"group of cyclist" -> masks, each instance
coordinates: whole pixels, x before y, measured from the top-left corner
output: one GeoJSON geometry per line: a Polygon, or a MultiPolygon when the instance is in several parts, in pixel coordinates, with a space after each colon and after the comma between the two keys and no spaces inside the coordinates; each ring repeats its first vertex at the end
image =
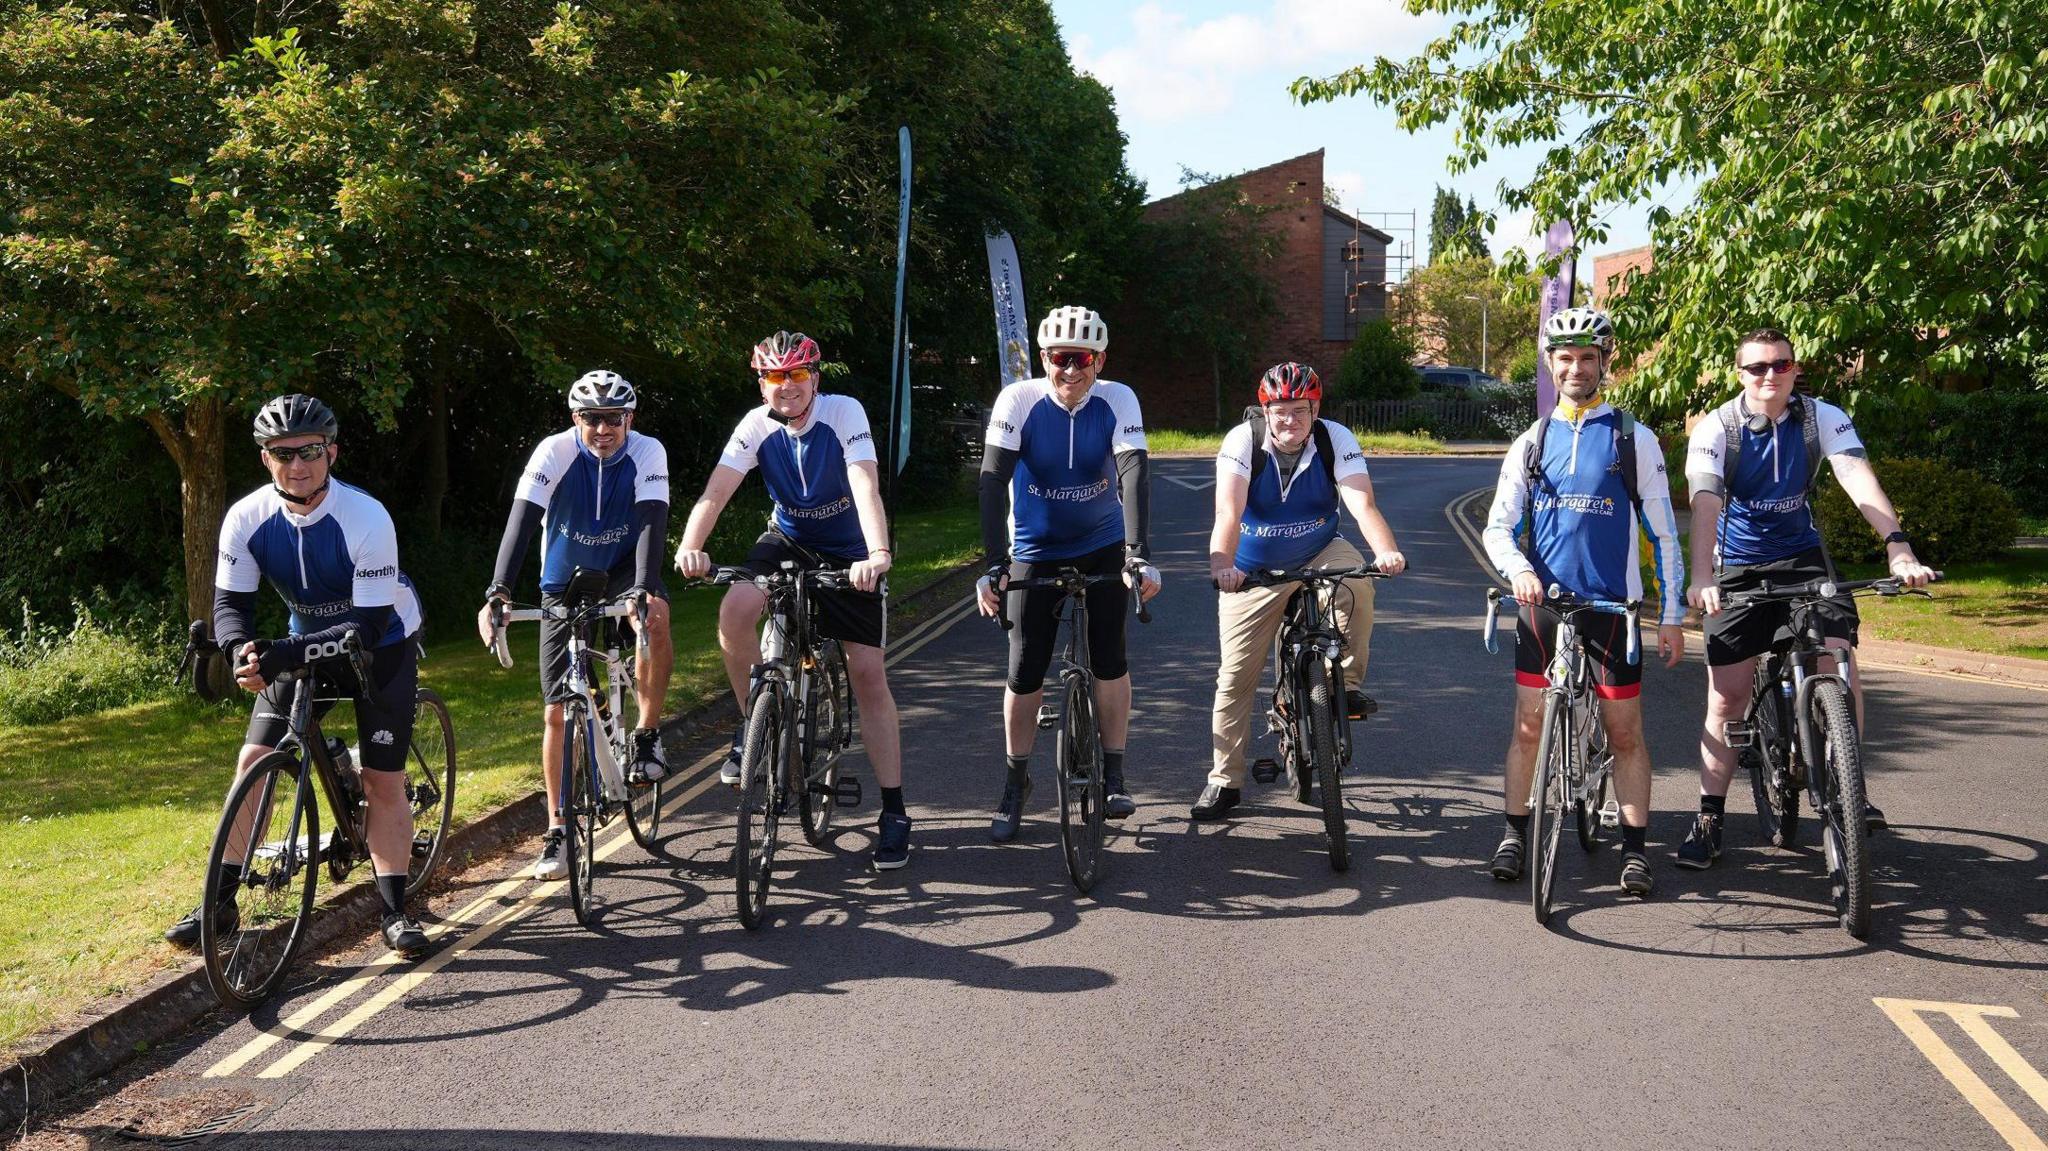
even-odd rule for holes
{"type": "MultiPolygon", "coordinates": [[[[1723,609],[1723,592],[1827,571],[1809,500],[1822,455],[1888,547],[1891,573],[1912,587],[1928,582],[1841,409],[1795,393],[1800,368],[1784,334],[1761,329],[1739,343],[1740,396],[1697,425],[1688,451],[1694,581],[1688,586],[1664,459],[1655,435],[1602,399],[1615,337],[1604,313],[1575,307],[1549,319],[1542,340],[1559,403],[1507,451],[1483,540],[1519,604],[1515,719],[1504,771],[1505,832],[1490,869],[1502,881],[1521,875],[1553,586],[1586,598],[1640,601],[1639,524],[1649,530],[1658,589],[1658,650],[1668,667],[1681,659],[1686,602],[1703,611],[1711,688],[1701,745],[1700,810],[1678,853],[1679,866],[1708,867],[1719,852],[1723,803],[1735,758],[1721,731],[1742,709],[1756,658],[1784,636],[1783,605],[1723,609]]],[[[1108,326],[1089,308],[1059,307],[1037,327],[1044,375],[1004,387],[990,414],[978,484],[986,571],[975,587],[980,612],[1012,621],[1003,703],[1006,773],[989,832],[997,843],[1015,839],[1025,816],[1042,689],[1058,637],[1057,590],[1009,585],[1068,568],[1099,578],[1085,592],[1107,818],[1134,813],[1125,760],[1132,690],[1124,635],[1132,594],[1149,601],[1163,586],[1149,547],[1149,457],[1141,406],[1132,388],[1104,379],[1108,326]]],[[[417,677],[419,604],[400,568],[391,517],[373,497],[330,476],[339,454],[339,421],[320,400],[294,393],[265,403],[252,430],[271,481],[231,507],[222,528],[212,625],[240,686],[258,694],[238,766],[244,772],[281,740],[287,703],[278,678],[317,663],[349,632],[366,654],[370,683],[322,663],[331,695],[354,699],[384,941],[397,952],[417,952],[427,937],[407,909],[406,856],[413,830],[401,784],[417,677]],[[267,641],[253,635],[254,591],[267,578],[291,610],[287,636],[267,641]]],[[[760,469],[774,511],[742,567],[758,575],[786,565],[845,569],[851,587],[814,590],[816,628],[843,647],[865,748],[882,794],[872,865],[884,871],[908,864],[911,821],[903,802],[900,727],[886,672],[886,576],[893,564],[873,433],[858,400],[821,391],[821,348],[804,334],[780,331],[758,343],[751,358],[761,401],[734,429],[688,517],[673,564],[689,580],[712,572],[706,541],[748,472],[760,469]]],[[[1218,454],[1208,574],[1219,592],[1220,667],[1213,706],[1211,766],[1190,817],[1223,820],[1241,802],[1249,728],[1266,660],[1296,585],[1248,585],[1253,573],[1367,566],[1338,528],[1345,511],[1358,523],[1378,573],[1399,574],[1407,564],[1378,505],[1362,448],[1347,427],[1321,416],[1322,385],[1312,367],[1284,362],[1263,373],[1249,417],[1225,436],[1218,454]]],[[[620,374],[593,370],[569,387],[570,428],[537,444],[516,489],[477,627],[487,645],[536,535],[541,536],[541,603],[556,607],[577,570],[607,572],[608,595],[645,606],[629,785],[653,785],[671,771],[657,728],[673,662],[663,567],[670,507],[667,451],[634,427],[639,394],[620,374]]],[[[1650,761],[1642,736],[1641,669],[1626,658],[1619,616],[1581,632],[1594,665],[1621,810],[1623,890],[1646,896],[1650,761]]],[[[541,625],[542,768],[551,823],[532,873],[541,880],[563,876],[562,772],[567,623],[550,618],[541,625]]],[[[718,644],[744,727],[766,596],[744,580],[730,584],[718,614],[718,644]]],[[[1346,647],[1342,663],[1346,712],[1357,719],[1377,709],[1362,689],[1371,644],[1373,587],[1356,577],[1323,593],[1346,647]]],[[[1854,642],[1856,611],[1846,598],[1830,607],[1828,633],[1854,642]]],[[[202,913],[196,910],[166,933],[173,942],[197,943],[202,913]]],[[[743,752],[737,731],[719,777],[737,785],[743,752]]],[[[241,868],[227,862],[222,876],[231,891],[241,868]]]]}

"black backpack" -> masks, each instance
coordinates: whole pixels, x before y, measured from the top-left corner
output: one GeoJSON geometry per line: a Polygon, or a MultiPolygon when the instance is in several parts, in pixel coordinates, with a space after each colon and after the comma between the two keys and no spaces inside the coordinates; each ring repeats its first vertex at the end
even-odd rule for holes
{"type": "MultiPolygon", "coordinates": [[[[1245,421],[1250,427],[1252,435],[1251,482],[1255,484],[1265,468],[1270,466],[1268,460],[1266,423],[1262,407],[1254,405],[1245,408],[1245,421]]],[[[1335,456],[1332,442],[1328,429],[1319,417],[1312,425],[1312,437],[1315,445],[1317,458],[1326,477],[1334,488],[1335,456]]]]}
{"type": "MultiPolygon", "coordinates": [[[[1626,492],[1632,508],[1640,518],[1641,511],[1634,435],[1636,422],[1630,413],[1616,407],[1615,438],[1618,464],[1626,492]]],[[[1535,437],[1525,452],[1524,467],[1531,494],[1540,486],[1549,487],[1555,496],[1555,489],[1542,474],[1541,465],[1551,416],[1547,413],[1531,427],[1535,437]]],[[[1529,512],[1533,517],[1533,499],[1529,512]]]]}

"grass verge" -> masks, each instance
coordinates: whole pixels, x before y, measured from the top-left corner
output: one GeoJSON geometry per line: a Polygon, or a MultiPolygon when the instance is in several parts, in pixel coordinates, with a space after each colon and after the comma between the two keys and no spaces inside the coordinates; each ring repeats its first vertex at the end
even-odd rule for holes
{"type": "MultiPolygon", "coordinates": [[[[1863,637],[1931,645],[1981,653],[2048,660],[2048,549],[2016,549],[1999,560],[1948,567],[1943,581],[1931,587],[1934,599],[1865,597],[1857,601],[1863,637]]],[[[1873,578],[1885,574],[1881,565],[1844,565],[1847,578],[1873,578]]]]}
{"type": "MultiPolygon", "coordinates": [[[[0,940],[0,1046],[13,1052],[25,1037],[103,996],[124,991],[188,956],[160,941],[160,931],[197,901],[202,864],[248,716],[247,699],[214,707],[183,695],[42,725],[0,727],[0,940]]],[[[537,786],[539,722],[536,633],[528,627],[515,648],[516,668],[501,670],[459,620],[437,621],[421,681],[446,698],[455,725],[459,759],[456,822],[464,824],[537,786]]],[[[978,516],[970,499],[906,516],[897,524],[902,555],[889,580],[904,593],[978,553],[978,516]]],[[[668,710],[683,710],[724,689],[714,634],[718,594],[710,590],[676,590],[671,621],[677,659],[668,710]]],[[[335,733],[352,735],[345,707],[335,712],[335,733]]]]}
{"type": "MultiPolygon", "coordinates": [[[[1148,448],[1155,453],[1176,452],[1214,454],[1220,447],[1224,433],[1213,431],[1188,431],[1173,429],[1147,429],[1148,448]]],[[[1361,432],[1354,429],[1362,448],[1371,454],[1438,454],[1444,450],[1443,442],[1427,436],[1403,433],[1383,433],[1361,432]]]]}

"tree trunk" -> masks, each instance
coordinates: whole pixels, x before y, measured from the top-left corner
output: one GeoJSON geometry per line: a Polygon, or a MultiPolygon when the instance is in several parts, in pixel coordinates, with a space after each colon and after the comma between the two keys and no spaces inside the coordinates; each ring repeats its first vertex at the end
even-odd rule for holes
{"type": "Polygon", "coordinates": [[[216,396],[193,401],[185,409],[182,425],[176,425],[157,412],[144,417],[179,468],[181,482],[182,531],[186,604],[190,619],[210,619],[218,539],[225,511],[225,407],[216,396]]]}
{"type": "Polygon", "coordinates": [[[443,529],[443,509],[449,481],[448,453],[449,389],[445,373],[437,373],[433,383],[425,448],[426,454],[422,508],[425,527],[430,539],[441,541],[443,529]]]}

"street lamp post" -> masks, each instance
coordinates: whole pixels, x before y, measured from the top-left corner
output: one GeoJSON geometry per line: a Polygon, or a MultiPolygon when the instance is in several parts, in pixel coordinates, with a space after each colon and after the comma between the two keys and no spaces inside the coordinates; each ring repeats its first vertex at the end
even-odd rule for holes
{"type": "Polygon", "coordinates": [[[1460,297],[1461,299],[1482,303],[1482,325],[1481,368],[1482,373],[1488,373],[1487,359],[1488,345],[1488,302],[1486,298],[1480,296],[1467,294],[1460,297]]]}

